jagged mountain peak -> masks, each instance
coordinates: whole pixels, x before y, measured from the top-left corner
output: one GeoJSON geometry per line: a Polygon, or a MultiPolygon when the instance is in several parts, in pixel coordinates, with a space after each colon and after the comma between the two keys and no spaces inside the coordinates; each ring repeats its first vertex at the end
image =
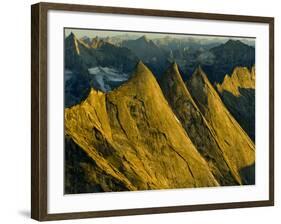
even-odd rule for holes
{"type": "Polygon", "coordinates": [[[69,37],[75,37],[75,35],[72,31],[69,35],[69,37]]]}
{"type": "Polygon", "coordinates": [[[175,97],[178,95],[182,95],[182,92],[188,92],[188,91],[182,78],[180,73],[179,68],[176,62],[172,62],[165,72],[163,74],[160,80],[160,85],[164,93],[167,96],[174,98],[175,97]]]}
{"type": "Polygon", "coordinates": [[[207,107],[208,109],[209,99],[211,99],[219,103],[220,104],[222,103],[220,98],[215,89],[208,79],[207,76],[201,67],[198,67],[194,72],[190,79],[186,84],[193,98],[197,103],[200,109],[200,106],[203,114],[204,114],[204,110],[205,111],[207,107]]]}
{"type": "Polygon", "coordinates": [[[160,89],[155,77],[153,74],[142,61],[139,61],[136,66],[134,71],[130,79],[125,83],[119,87],[115,90],[112,91],[128,91],[133,92],[137,91],[142,95],[151,92],[155,91],[156,89],[160,89]]]}
{"type": "Polygon", "coordinates": [[[246,67],[236,67],[233,71],[233,72],[230,77],[227,73],[224,79],[222,83],[223,84],[217,84],[216,86],[217,90],[221,93],[224,91],[227,91],[231,93],[236,96],[240,96],[239,88],[254,89],[255,87],[255,72],[254,67],[250,70],[246,67]]]}
{"type": "Polygon", "coordinates": [[[224,44],[227,46],[238,46],[247,45],[242,42],[243,41],[238,40],[230,39],[224,44]]]}
{"type": "Polygon", "coordinates": [[[109,45],[110,44],[109,42],[105,40],[100,38],[97,36],[91,38],[87,36],[84,36],[78,40],[77,38],[76,38],[78,42],[88,48],[99,48],[107,44],[109,45]]]}
{"type": "Polygon", "coordinates": [[[136,68],[134,72],[133,78],[144,79],[146,78],[144,77],[150,78],[148,79],[154,78],[154,75],[152,73],[142,61],[139,61],[136,66],[136,68]]]}
{"type": "Polygon", "coordinates": [[[97,98],[102,97],[105,95],[104,93],[98,90],[96,90],[93,88],[91,88],[89,93],[88,96],[84,102],[86,102],[90,104],[90,105],[94,105],[94,101],[95,102],[97,98]]]}
{"type": "MultiPolygon", "coordinates": [[[[196,104],[195,104],[189,91],[183,80],[180,72],[177,63],[173,62],[163,75],[160,80],[160,85],[163,92],[166,98],[170,104],[180,104],[186,102],[188,102],[188,104],[192,104],[192,107],[197,108],[196,104]]],[[[172,105],[175,107],[181,107],[181,105],[172,105]]]]}
{"type": "Polygon", "coordinates": [[[178,66],[176,62],[172,62],[167,70],[164,74],[164,76],[166,75],[175,76],[179,76],[180,78],[180,74],[178,66]]]}
{"type": "Polygon", "coordinates": [[[248,76],[254,69],[255,71],[255,66],[254,66],[250,69],[246,67],[243,67],[239,66],[234,68],[232,76],[243,77],[243,75],[247,74],[248,76]]]}
{"type": "Polygon", "coordinates": [[[99,48],[106,44],[107,42],[101,39],[97,36],[93,38],[92,39],[90,45],[91,48],[99,48]]]}
{"type": "Polygon", "coordinates": [[[71,41],[73,41],[78,40],[76,36],[72,31],[66,38],[66,40],[71,41]]]}
{"type": "MultiPolygon", "coordinates": [[[[196,84],[200,84],[201,82],[201,85],[204,85],[211,86],[211,84],[207,77],[207,76],[201,67],[202,66],[198,66],[195,70],[192,76],[191,75],[190,83],[196,84]]],[[[199,85],[198,88],[200,88],[199,85]]],[[[202,87],[204,86],[200,86],[202,87]]]]}
{"type": "Polygon", "coordinates": [[[179,71],[178,66],[176,62],[172,62],[170,67],[176,72],[179,73],[179,71]]]}
{"type": "MultiPolygon", "coordinates": [[[[246,51],[250,51],[247,56],[248,57],[247,59],[252,62],[252,56],[254,49],[254,47],[247,44],[241,41],[242,40],[229,39],[229,40],[222,44],[211,49],[211,52],[215,54],[217,57],[221,57],[223,55],[233,55],[239,53],[240,53],[239,56],[235,56],[240,58],[240,54],[244,54],[246,51]]],[[[247,62],[246,64],[248,64],[247,62]]]]}
{"type": "Polygon", "coordinates": [[[160,84],[162,89],[166,92],[175,91],[180,87],[180,89],[185,88],[185,85],[181,77],[178,66],[176,62],[172,62],[166,71],[162,76],[160,80],[160,84]],[[173,85],[176,88],[174,89],[173,89],[173,85]],[[172,87],[173,90],[171,90],[172,87]]]}
{"type": "Polygon", "coordinates": [[[136,69],[137,67],[137,71],[139,69],[143,70],[141,69],[148,69],[142,61],[140,60],[137,64],[136,69]]]}
{"type": "Polygon", "coordinates": [[[71,48],[75,49],[76,54],[79,55],[80,55],[80,51],[79,44],[83,43],[79,41],[73,32],[71,32],[68,37],[67,37],[65,41],[66,41],[66,48],[71,48]]]}
{"type": "Polygon", "coordinates": [[[146,42],[150,42],[149,41],[146,35],[144,35],[139,38],[138,39],[138,40],[146,42]]]}

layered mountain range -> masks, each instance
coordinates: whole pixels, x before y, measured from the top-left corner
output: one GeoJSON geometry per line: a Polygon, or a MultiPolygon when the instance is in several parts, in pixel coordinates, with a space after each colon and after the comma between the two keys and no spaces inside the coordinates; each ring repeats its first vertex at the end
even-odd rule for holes
{"type": "MultiPolygon", "coordinates": [[[[254,69],[250,72],[250,79],[240,77],[240,69],[236,69],[230,78],[232,82],[224,80],[223,84],[214,87],[200,66],[194,71],[190,78],[185,78],[175,63],[170,64],[159,78],[144,64],[140,60],[128,76],[128,80],[108,92],[97,90],[91,87],[87,97],[79,103],[65,109],[65,193],[75,193],[121,191],[183,188],[198,187],[210,187],[255,184],[255,147],[253,142],[235,119],[230,111],[234,104],[227,104],[229,98],[223,96],[223,91],[228,91],[235,96],[240,93],[241,88],[251,88],[253,79],[254,69]]],[[[90,49],[78,42],[73,47],[79,46],[80,56],[84,49],[90,49]]]]}
{"type": "Polygon", "coordinates": [[[139,59],[128,49],[123,47],[119,47],[97,38],[84,42],[86,40],[79,40],[72,32],[65,40],[65,105],[66,107],[74,105],[86,97],[91,87],[104,91],[118,86],[128,80],[127,74],[131,72],[139,59]],[[119,79],[113,78],[109,79],[111,72],[119,74],[119,79]],[[91,72],[92,71],[98,71],[98,74],[91,72]],[[120,74],[124,74],[123,78],[120,74]]]}
{"type": "Polygon", "coordinates": [[[218,83],[222,83],[225,75],[232,73],[234,68],[238,66],[250,68],[255,64],[255,48],[239,40],[230,40],[226,42],[220,42],[215,39],[212,41],[204,41],[199,38],[173,38],[169,36],[151,40],[146,36],[130,35],[116,36],[103,38],[96,36],[92,38],[85,36],[80,39],[77,38],[74,33],[70,33],[65,39],[65,108],[76,104],[87,97],[88,91],[92,88],[106,92],[110,91],[121,85],[129,79],[133,73],[134,68],[138,61],[142,60],[152,72],[158,81],[172,62],[177,62],[183,79],[185,82],[199,65],[203,68],[212,84],[218,83]]]}

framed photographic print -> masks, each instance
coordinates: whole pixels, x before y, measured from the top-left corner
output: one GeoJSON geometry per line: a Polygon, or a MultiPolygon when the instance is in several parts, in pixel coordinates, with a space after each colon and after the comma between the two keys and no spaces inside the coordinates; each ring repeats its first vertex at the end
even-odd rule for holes
{"type": "Polygon", "coordinates": [[[274,18],[188,12],[47,3],[32,4],[32,190],[32,218],[42,221],[49,220],[131,215],[264,206],[272,206],[274,202],[274,18]]]}

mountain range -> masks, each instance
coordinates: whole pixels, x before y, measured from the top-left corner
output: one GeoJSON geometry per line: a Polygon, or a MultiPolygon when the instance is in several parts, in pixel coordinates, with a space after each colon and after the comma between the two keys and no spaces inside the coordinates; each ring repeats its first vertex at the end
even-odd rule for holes
{"type": "MultiPolygon", "coordinates": [[[[201,67],[197,67],[189,79],[185,80],[176,63],[171,63],[158,80],[149,68],[143,62],[139,61],[129,76],[128,80],[110,91],[104,92],[91,88],[87,97],[79,103],[65,109],[65,194],[80,193],[164,189],[244,185],[255,183],[255,147],[253,142],[228,110],[228,107],[221,98],[222,89],[229,89],[227,83],[217,87],[217,91],[201,67]]],[[[232,93],[241,86],[246,87],[247,79],[239,85],[231,86],[232,93]]],[[[232,75],[236,84],[239,76],[232,75]]]]}
{"type": "Polygon", "coordinates": [[[64,114],[65,136],[65,194],[101,192],[208,187],[250,185],[255,184],[255,46],[244,41],[229,38],[225,43],[213,37],[207,41],[196,37],[174,38],[170,35],[152,39],[145,35],[134,34],[103,37],[98,36],[77,38],[74,33],[70,33],[64,40],[64,81],[65,105],[64,114]]]}
{"type": "Polygon", "coordinates": [[[241,66],[250,69],[255,63],[255,48],[244,43],[239,40],[230,40],[224,43],[213,41],[204,43],[203,40],[198,41],[194,38],[179,39],[170,37],[169,36],[151,40],[146,36],[134,37],[133,39],[127,35],[103,38],[98,37],[90,38],[86,36],[79,39],[71,32],[65,39],[65,108],[76,104],[86,97],[91,87],[104,92],[110,91],[118,87],[129,79],[137,62],[141,60],[145,63],[159,81],[164,73],[172,62],[176,62],[185,82],[199,65],[203,68],[212,84],[222,83],[225,75],[232,73],[235,67],[241,66]],[[119,74],[120,78],[116,78],[115,74],[119,74]]]}
{"type": "Polygon", "coordinates": [[[208,77],[212,83],[221,83],[223,80],[226,74],[230,74],[233,72],[234,68],[239,66],[246,67],[250,69],[255,63],[255,47],[245,44],[238,40],[233,40],[229,39],[225,44],[210,49],[210,51],[215,57],[214,63],[210,66],[202,66],[208,74],[208,77]]]}
{"type": "MultiPolygon", "coordinates": [[[[105,72],[107,68],[115,71],[115,73],[126,74],[131,72],[139,59],[128,49],[123,47],[119,47],[104,41],[100,40],[97,38],[84,42],[80,40],[72,33],[65,39],[65,71],[67,79],[65,79],[65,105],[66,107],[74,105],[86,97],[91,87],[105,91],[101,83],[106,82],[102,79],[98,80],[100,76],[96,76],[88,69],[99,68],[103,68],[105,72]]],[[[114,78],[106,84],[110,85],[110,89],[123,83],[118,80],[116,85],[114,78]]],[[[127,81],[128,78],[124,80],[127,81]]]]}

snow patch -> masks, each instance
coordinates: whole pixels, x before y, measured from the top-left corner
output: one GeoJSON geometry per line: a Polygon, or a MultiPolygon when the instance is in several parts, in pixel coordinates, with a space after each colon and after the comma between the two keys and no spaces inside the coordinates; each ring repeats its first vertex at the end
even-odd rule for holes
{"type": "Polygon", "coordinates": [[[95,79],[99,86],[100,90],[107,92],[111,90],[112,90],[112,88],[116,86],[120,83],[122,83],[128,80],[129,79],[129,75],[125,73],[121,72],[114,68],[97,66],[98,67],[93,67],[88,69],[90,75],[93,75],[95,79]]]}

